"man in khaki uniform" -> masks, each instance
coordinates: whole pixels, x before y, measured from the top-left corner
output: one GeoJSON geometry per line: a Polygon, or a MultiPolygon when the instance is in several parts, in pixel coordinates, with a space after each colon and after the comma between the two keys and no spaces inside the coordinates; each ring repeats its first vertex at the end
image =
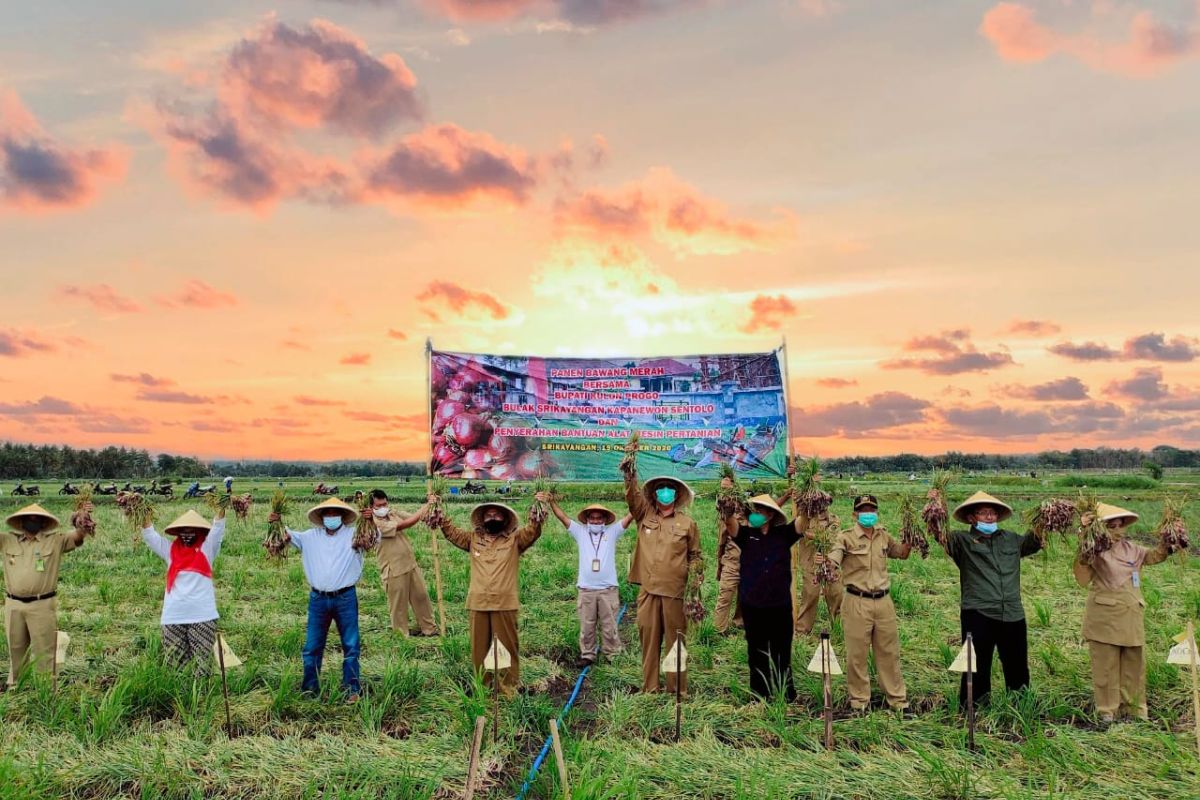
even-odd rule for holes
{"type": "Polygon", "coordinates": [[[1140,590],[1142,566],[1163,562],[1169,555],[1161,544],[1153,551],[1132,543],[1123,534],[1139,517],[1135,512],[1101,503],[1098,510],[1114,541],[1112,548],[1102,553],[1089,565],[1077,558],[1073,568],[1076,580],[1083,587],[1091,586],[1083,615],[1083,636],[1089,643],[1096,710],[1102,722],[1112,723],[1118,714],[1148,719],[1145,684],[1144,634],[1144,602],[1140,590]]]}
{"type": "MultiPolygon", "coordinates": [[[[6,599],[4,607],[5,626],[11,663],[7,684],[11,688],[31,662],[29,651],[32,648],[32,664],[36,669],[56,674],[57,618],[57,584],[62,554],[83,544],[86,534],[77,528],[69,533],[58,531],[59,520],[37,504],[32,504],[7,517],[7,525],[13,530],[0,532],[0,546],[3,550],[6,599]]],[[[83,510],[90,513],[91,507],[89,503],[83,510]]]]}
{"type": "MultiPolygon", "coordinates": [[[[637,620],[642,651],[642,693],[659,692],[659,671],[664,641],[669,647],[681,633],[686,635],[686,619],[683,612],[684,596],[690,574],[695,573],[695,580],[702,580],[703,566],[698,529],[694,520],[681,510],[690,505],[694,494],[684,482],[670,477],[655,477],[639,487],[635,465],[624,473],[626,502],[638,528],[628,581],[641,587],[637,599],[637,620]]],[[[668,672],[665,689],[672,693],[676,691],[676,674],[668,672]]],[[[687,692],[687,678],[684,672],[680,691],[687,692]]]]}
{"type": "MultiPolygon", "coordinates": [[[[811,538],[805,535],[792,549],[793,592],[799,591],[799,599],[794,604],[794,631],[796,636],[806,636],[813,630],[817,617],[819,600],[823,595],[831,624],[839,615],[843,600],[843,583],[841,579],[819,586],[816,580],[816,548],[811,538]]],[[[827,517],[822,519],[804,520],[806,526],[802,533],[808,533],[810,526],[836,526],[836,519],[827,517]]]]}
{"type": "MultiPolygon", "coordinates": [[[[854,500],[855,526],[839,533],[828,555],[829,559],[841,572],[846,594],[842,608],[846,655],[847,685],[851,708],[860,711],[868,708],[870,697],[868,655],[873,649],[878,681],[892,710],[907,709],[906,688],[900,671],[897,617],[889,591],[890,587],[887,558],[908,559],[911,546],[896,542],[878,523],[878,503],[874,495],[861,495],[854,500]]],[[[820,564],[824,558],[818,553],[814,560],[820,564]]]]}
{"type": "Polygon", "coordinates": [[[416,561],[412,546],[403,532],[415,525],[423,518],[429,507],[428,503],[411,516],[404,517],[390,507],[387,495],[382,489],[371,490],[371,516],[380,535],[378,550],[380,573],[387,597],[392,630],[409,636],[408,612],[410,605],[418,626],[417,636],[434,636],[438,634],[431,603],[421,570],[416,561]]]}
{"type": "MultiPolygon", "coordinates": [[[[542,523],[531,519],[525,526],[518,528],[519,520],[515,511],[507,505],[496,503],[484,503],[475,507],[471,514],[472,531],[462,530],[447,517],[441,528],[447,540],[470,555],[470,580],[466,606],[469,611],[472,663],[476,670],[484,669],[484,661],[494,636],[511,654],[511,667],[501,672],[499,691],[506,696],[514,695],[519,684],[518,597],[518,573],[520,556],[539,539],[542,533],[542,523]]],[[[547,493],[537,493],[536,499],[548,503],[547,493]]],[[[485,674],[485,683],[491,684],[490,671],[485,674]]]]}

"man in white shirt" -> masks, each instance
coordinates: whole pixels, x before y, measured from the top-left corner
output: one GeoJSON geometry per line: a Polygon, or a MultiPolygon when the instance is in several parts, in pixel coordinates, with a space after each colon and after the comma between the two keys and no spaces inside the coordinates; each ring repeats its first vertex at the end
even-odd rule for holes
{"type": "Polygon", "coordinates": [[[632,521],[631,513],[618,521],[615,513],[601,505],[591,505],[579,512],[577,520],[571,520],[554,500],[550,499],[551,509],[575,541],[578,549],[577,608],[580,625],[580,658],[577,664],[581,668],[594,664],[598,650],[610,657],[623,651],[616,620],[620,604],[615,563],[615,552],[618,539],[632,521]],[[601,628],[602,648],[597,648],[596,635],[597,625],[601,628]]]}
{"type": "Polygon", "coordinates": [[[180,669],[194,662],[195,673],[202,676],[208,674],[217,630],[218,613],[216,608],[212,566],[220,550],[225,530],[225,509],[221,506],[212,525],[195,511],[189,510],[165,528],[164,532],[175,539],[170,542],[149,525],[142,532],[142,539],[150,549],[167,563],[168,569],[161,616],[163,650],[168,662],[180,669]]]}
{"type": "MultiPolygon", "coordinates": [[[[337,624],[343,652],[342,685],[347,694],[347,702],[357,702],[361,690],[359,661],[360,649],[357,596],[355,586],[362,574],[364,554],[353,549],[354,524],[359,512],[338,498],[330,498],[309,510],[307,517],[314,527],[304,531],[286,530],[291,545],[300,551],[304,571],[310,586],[306,639],[303,651],[303,673],[302,691],[311,695],[319,694],[319,676],[330,624],[337,624]]],[[[267,519],[276,522],[280,517],[272,512],[267,519]]]]}

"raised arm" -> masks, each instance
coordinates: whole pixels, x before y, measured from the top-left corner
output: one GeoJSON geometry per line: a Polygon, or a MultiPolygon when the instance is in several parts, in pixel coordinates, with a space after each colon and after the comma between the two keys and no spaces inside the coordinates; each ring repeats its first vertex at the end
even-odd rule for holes
{"type": "Polygon", "coordinates": [[[226,530],[226,520],[222,509],[215,519],[201,549],[211,563],[218,556],[226,530]]]}
{"type": "Polygon", "coordinates": [[[169,562],[169,557],[170,545],[164,537],[158,533],[152,524],[142,530],[141,536],[143,541],[147,547],[165,561],[169,562]]]}
{"type": "Polygon", "coordinates": [[[543,524],[540,520],[529,519],[525,526],[517,530],[515,534],[518,548],[522,553],[528,549],[539,539],[542,534],[543,524]]]}
{"type": "Polygon", "coordinates": [[[1082,587],[1086,588],[1091,582],[1094,576],[1094,571],[1091,565],[1084,563],[1078,555],[1073,563],[1073,574],[1078,584],[1082,587]]]}
{"type": "Polygon", "coordinates": [[[631,516],[640,523],[650,511],[649,505],[641,493],[636,468],[635,467],[624,474],[625,499],[631,516]]]}
{"type": "Polygon", "coordinates": [[[424,518],[430,507],[432,501],[426,501],[413,515],[399,519],[396,524],[394,531],[401,531],[406,530],[414,526],[424,518]]]}
{"type": "Polygon", "coordinates": [[[1144,548],[1145,556],[1142,565],[1152,565],[1160,563],[1166,560],[1171,555],[1160,542],[1154,549],[1144,548]]]}
{"type": "Polygon", "coordinates": [[[570,529],[571,519],[566,515],[553,497],[549,497],[548,500],[549,507],[557,518],[565,528],[570,529]]]}
{"type": "MultiPolygon", "coordinates": [[[[88,532],[75,526],[71,532],[66,535],[67,542],[70,546],[64,549],[70,550],[82,545],[89,534],[88,532]]],[[[72,515],[72,523],[74,526],[77,515],[82,514],[89,516],[94,509],[94,505],[88,501],[79,511],[72,515]]],[[[91,529],[94,533],[94,522],[91,529]]]]}
{"type": "Polygon", "coordinates": [[[1042,548],[1042,543],[1040,538],[1031,532],[1028,532],[1021,536],[1020,547],[1020,556],[1023,558],[1038,553],[1042,548]]]}
{"type": "Polygon", "coordinates": [[[627,514],[619,520],[620,525],[623,533],[629,527],[633,519],[633,514],[627,514]]]}
{"type": "Polygon", "coordinates": [[[889,558],[903,560],[908,559],[911,553],[912,547],[910,544],[900,542],[891,537],[890,534],[885,533],[884,535],[888,536],[888,545],[886,550],[886,554],[889,558]]]}
{"type": "Polygon", "coordinates": [[[446,539],[453,545],[461,550],[469,552],[471,547],[473,535],[471,532],[458,527],[447,515],[441,527],[442,532],[446,539]]]}
{"type": "MultiPolygon", "coordinates": [[[[840,569],[846,548],[846,544],[843,534],[839,532],[834,538],[833,543],[828,554],[823,557],[831,562],[836,567],[840,569]]],[[[820,553],[816,553],[816,559],[817,563],[821,563],[822,557],[820,553]]]]}

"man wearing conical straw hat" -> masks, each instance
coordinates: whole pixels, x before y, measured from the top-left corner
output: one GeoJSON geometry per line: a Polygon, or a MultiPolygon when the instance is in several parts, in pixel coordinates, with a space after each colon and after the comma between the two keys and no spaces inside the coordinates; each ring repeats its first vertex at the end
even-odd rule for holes
{"type": "MultiPolygon", "coordinates": [[[[0,546],[3,550],[5,589],[4,619],[11,665],[6,684],[12,688],[31,662],[36,669],[49,673],[56,672],[55,658],[57,639],[57,584],[62,554],[81,546],[87,535],[85,524],[72,517],[76,528],[69,533],[59,530],[59,520],[36,503],[25,507],[6,518],[10,530],[0,531],[0,546]]],[[[88,516],[94,507],[89,502],[78,512],[88,516]]]]}
{"type": "MultiPolygon", "coordinates": [[[[805,526],[799,520],[790,522],[775,500],[765,494],[750,498],[751,510],[744,520],[733,514],[721,519],[725,532],[737,546],[740,554],[738,596],[743,616],[749,668],[751,692],[759,698],[767,698],[781,692],[790,703],[796,697],[791,664],[793,632],[791,551],[800,539],[805,526]]],[[[721,484],[727,488],[732,485],[727,477],[721,484]]]]}
{"type": "MultiPolygon", "coordinates": [[[[899,712],[907,708],[906,688],[901,672],[897,616],[890,594],[890,582],[887,559],[908,559],[912,546],[898,542],[879,524],[878,501],[874,495],[864,494],[855,498],[853,505],[854,527],[838,534],[827,558],[840,570],[845,589],[842,612],[846,649],[847,685],[851,709],[864,712],[869,706],[870,692],[868,657],[873,652],[878,681],[890,708],[899,712]]],[[[818,553],[816,559],[819,564],[825,557],[818,553]]]]}
{"type": "MultiPolygon", "coordinates": [[[[319,693],[319,677],[330,625],[336,623],[343,651],[342,672],[342,687],[348,703],[358,702],[360,691],[360,644],[358,602],[356,586],[363,570],[364,554],[353,548],[354,526],[359,514],[353,507],[337,498],[330,498],[309,509],[307,516],[313,527],[303,531],[287,530],[286,534],[291,545],[300,551],[304,572],[310,587],[305,644],[303,650],[303,668],[302,691],[312,696],[319,693]]],[[[267,516],[269,522],[279,521],[279,515],[273,512],[267,516]]]]}
{"type": "MultiPolygon", "coordinates": [[[[1006,688],[1013,692],[1029,685],[1027,629],[1021,594],[1021,559],[1040,551],[1042,542],[1032,533],[1020,534],[1001,528],[999,524],[1013,515],[1013,508],[981,490],[954,509],[953,518],[970,526],[969,530],[948,533],[944,547],[948,555],[960,569],[960,619],[963,639],[970,631],[978,658],[973,687],[976,702],[985,702],[990,691],[993,653],[998,652],[1004,673],[1006,688]]],[[[960,709],[967,706],[965,673],[960,684],[960,709]]]]}
{"type": "Polygon", "coordinates": [[[1081,587],[1090,587],[1083,616],[1083,635],[1089,644],[1096,711],[1103,723],[1112,723],[1120,713],[1143,720],[1148,719],[1145,682],[1144,633],[1144,603],[1140,588],[1142,567],[1165,561],[1169,554],[1161,542],[1154,551],[1135,544],[1126,537],[1127,530],[1139,518],[1135,512],[1100,502],[1097,510],[1113,542],[1111,548],[1099,554],[1090,565],[1078,557],[1073,566],[1074,576],[1081,587]]]}
{"type": "MultiPolygon", "coordinates": [[[[518,578],[520,558],[542,535],[542,520],[531,515],[526,525],[519,527],[519,519],[515,511],[507,505],[489,502],[477,505],[470,514],[471,530],[460,528],[446,515],[440,529],[450,543],[470,555],[470,580],[466,604],[468,610],[472,660],[475,670],[484,670],[485,685],[492,685],[492,673],[484,663],[494,637],[511,655],[511,664],[499,677],[499,691],[508,698],[515,695],[520,680],[518,626],[518,578]]],[[[548,493],[540,492],[534,496],[538,501],[549,502],[548,493]]],[[[429,495],[429,503],[437,502],[436,496],[429,495]]]]}
{"type": "MultiPolygon", "coordinates": [[[[693,499],[693,492],[685,483],[673,477],[663,476],[652,478],[639,485],[635,462],[624,468],[625,497],[630,513],[639,525],[628,578],[629,582],[640,586],[637,602],[637,621],[642,652],[642,693],[660,692],[659,675],[663,645],[672,646],[680,635],[686,635],[687,621],[684,612],[684,596],[690,575],[696,581],[703,580],[703,562],[697,525],[686,511],[693,499]]],[[[682,680],[680,691],[687,692],[687,672],[680,678],[674,673],[667,673],[666,688],[669,693],[675,693],[677,678],[682,680]]]]}
{"type": "Polygon", "coordinates": [[[617,542],[632,520],[631,514],[619,519],[614,512],[599,504],[589,505],[580,511],[576,520],[571,520],[551,496],[550,508],[576,543],[578,554],[577,589],[577,613],[580,625],[580,657],[576,666],[582,668],[595,662],[597,651],[597,628],[601,633],[601,654],[607,657],[615,656],[624,650],[618,632],[617,617],[620,604],[615,559],[617,542]]]}
{"type": "Polygon", "coordinates": [[[225,531],[225,507],[219,506],[212,524],[194,510],[189,510],[164,529],[170,540],[159,534],[151,523],[142,532],[142,538],[147,547],[166,562],[168,568],[161,617],[163,651],[168,662],[179,669],[192,664],[197,675],[208,675],[216,636],[218,615],[216,607],[212,566],[219,552],[225,531]]]}

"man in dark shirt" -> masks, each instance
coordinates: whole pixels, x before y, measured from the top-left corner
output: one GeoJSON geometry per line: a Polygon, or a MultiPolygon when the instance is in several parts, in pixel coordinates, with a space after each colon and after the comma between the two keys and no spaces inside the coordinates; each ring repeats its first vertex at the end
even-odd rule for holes
{"type": "MultiPolygon", "coordinates": [[[[1013,508],[984,492],[978,492],[955,509],[953,515],[956,520],[971,526],[968,531],[954,531],[947,538],[944,549],[960,570],[962,637],[971,632],[977,659],[973,693],[977,702],[985,702],[989,693],[993,653],[998,651],[1007,689],[1016,691],[1029,685],[1026,620],[1021,599],[1020,573],[1021,559],[1040,550],[1040,541],[1032,534],[1021,535],[999,527],[999,523],[1012,516],[1013,508]]],[[[960,689],[960,707],[966,706],[966,677],[964,673],[960,689]]]]}
{"type": "Polygon", "coordinates": [[[750,499],[753,510],[744,521],[731,515],[723,520],[727,534],[740,549],[739,601],[742,609],[748,652],[751,691],[759,697],[765,698],[782,690],[790,703],[796,696],[791,667],[792,633],[791,548],[800,538],[800,524],[787,522],[785,514],[769,495],[760,495],[750,499]]]}

